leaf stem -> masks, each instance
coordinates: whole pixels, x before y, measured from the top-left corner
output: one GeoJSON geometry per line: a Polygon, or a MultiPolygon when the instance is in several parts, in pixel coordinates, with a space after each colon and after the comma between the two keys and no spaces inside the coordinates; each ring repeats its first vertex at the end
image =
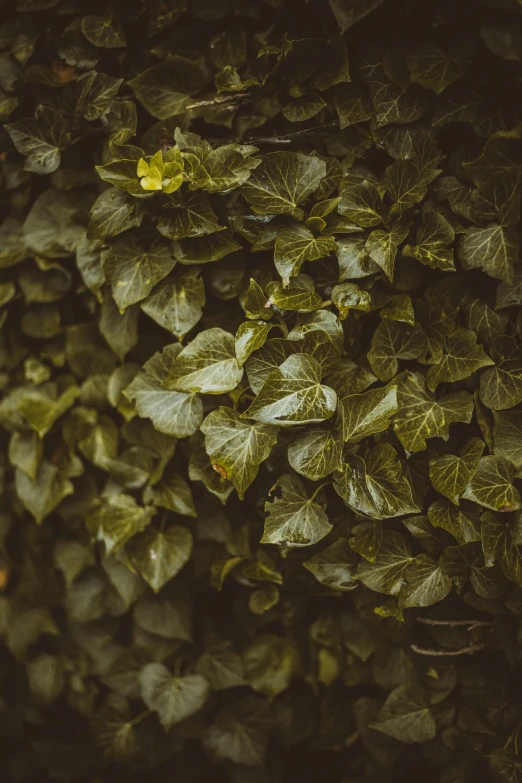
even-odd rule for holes
{"type": "Polygon", "coordinates": [[[325,487],[330,485],[331,483],[329,480],[328,482],[324,482],[317,487],[312,495],[309,502],[313,502],[316,497],[321,490],[325,487]]]}
{"type": "Polygon", "coordinates": [[[282,331],[284,336],[284,338],[288,338],[288,334],[289,334],[288,328],[283,318],[279,316],[278,319],[278,324],[282,331]]]}
{"type": "Polygon", "coordinates": [[[320,308],[321,309],[331,306],[333,303],[331,299],[326,299],[328,300],[323,301],[320,308]]]}
{"type": "Polygon", "coordinates": [[[431,626],[464,627],[468,627],[469,629],[479,627],[493,627],[493,623],[491,621],[470,619],[471,620],[441,620],[424,617],[417,617],[416,622],[431,626]]]}
{"type": "Polygon", "coordinates": [[[233,404],[233,408],[235,412],[236,410],[237,412],[238,404],[241,398],[245,393],[246,392],[252,388],[248,385],[243,389],[242,389],[238,396],[236,398],[233,404]]]}
{"type": "Polygon", "coordinates": [[[151,714],[151,710],[145,710],[127,723],[127,725],[131,726],[135,726],[137,725],[143,720],[151,714]]]}
{"type": "Polygon", "coordinates": [[[438,650],[423,648],[414,644],[410,645],[411,649],[418,654],[427,656],[446,657],[451,657],[475,653],[485,649],[487,645],[484,643],[473,645],[468,647],[456,650],[438,650]]]}

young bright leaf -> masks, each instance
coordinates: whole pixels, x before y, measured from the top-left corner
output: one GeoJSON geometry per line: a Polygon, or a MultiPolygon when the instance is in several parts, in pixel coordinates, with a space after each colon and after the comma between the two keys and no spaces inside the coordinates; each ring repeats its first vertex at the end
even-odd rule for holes
{"type": "Polygon", "coordinates": [[[287,426],[320,422],[333,416],[337,405],[337,396],[333,389],[320,383],[322,374],[320,364],[308,354],[295,354],[288,357],[278,368],[270,373],[264,382],[257,396],[248,409],[242,414],[242,418],[251,418],[266,424],[276,424],[287,426]]]}
{"type": "Polygon", "coordinates": [[[265,501],[265,510],[268,514],[266,519],[262,543],[271,544],[280,544],[285,543],[290,547],[297,547],[313,545],[323,538],[331,531],[332,527],[322,505],[315,499],[314,495],[309,496],[302,481],[298,477],[291,474],[284,474],[272,487],[269,494],[274,499],[265,501]],[[273,493],[280,492],[280,497],[273,493]]]}
{"type": "Polygon", "coordinates": [[[200,427],[205,436],[205,448],[212,464],[220,468],[220,474],[234,484],[240,498],[243,499],[244,493],[256,477],[260,463],[267,459],[277,439],[278,428],[267,424],[245,422],[237,412],[230,408],[221,407],[211,412],[200,427]]]}

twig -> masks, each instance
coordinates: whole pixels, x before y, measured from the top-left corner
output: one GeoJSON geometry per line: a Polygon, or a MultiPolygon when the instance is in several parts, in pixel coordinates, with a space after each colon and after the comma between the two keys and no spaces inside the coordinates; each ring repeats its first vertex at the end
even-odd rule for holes
{"type": "Polygon", "coordinates": [[[190,110],[234,102],[250,97],[249,93],[243,92],[237,92],[230,95],[222,96],[216,96],[215,98],[207,100],[203,100],[193,104],[188,105],[185,109],[190,110]]]}
{"type": "Polygon", "coordinates": [[[491,621],[470,619],[471,620],[439,620],[426,617],[419,617],[415,621],[426,625],[437,626],[460,627],[476,628],[477,627],[493,627],[493,623],[491,621]]]}
{"type": "Polygon", "coordinates": [[[279,136],[269,137],[248,138],[247,141],[252,144],[262,143],[277,144],[290,144],[293,137],[301,135],[306,135],[321,129],[336,126],[338,123],[326,123],[306,129],[301,129],[301,130],[279,136]]]}
{"type": "Polygon", "coordinates": [[[343,743],[344,747],[350,747],[356,743],[358,741],[359,737],[359,732],[355,731],[347,737],[343,743]]]}
{"type": "Polygon", "coordinates": [[[486,648],[486,643],[481,643],[457,650],[438,650],[423,648],[414,644],[410,645],[411,649],[418,654],[427,656],[450,657],[468,654],[473,654],[486,648]]]}

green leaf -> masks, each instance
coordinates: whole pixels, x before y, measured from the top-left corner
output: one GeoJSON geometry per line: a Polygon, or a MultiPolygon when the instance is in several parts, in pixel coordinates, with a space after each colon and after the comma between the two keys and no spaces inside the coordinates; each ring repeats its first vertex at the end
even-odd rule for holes
{"type": "Polygon", "coordinates": [[[140,226],[143,218],[143,207],[142,202],[132,198],[117,188],[113,187],[102,192],[92,207],[90,220],[87,232],[88,239],[105,239],[113,237],[132,228],[140,226]]]}
{"type": "Polygon", "coordinates": [[[274,264],[282,279],[284,287],[288,286],[291,277],[297,276],[304,261],[313,261],[329,255],[334,251],[336,246],[334,238],[330,236],[322,236],[316,237],[306,226],[296,224],[281,229],[277,234],[275,244],[274,264]]]}
{"type": "Polygon", "coordinates": [[[200,427],[205,436],[205,447],[211,463],[218,466],[221,474],[234,484],[240,498],[243,499],[245,491],[255,479],[260,464],[268,458],[277,438],[278,428],[271,425],[247,422],[243,420],[237,412],[230,408],[221,407],[209,414],[200,427]]]}
{"type": "Polygon", "coordinates": [[[407,63],[410,74],[411,80],[425,88],[433,90],[437,95],[441,94],[447,87],[462,77],[466,70],[465,63],[454,56],[448,54],[438,45],[430,43],[418,45],[407,58],[407,63]]]}
{"type": "Polygon", "coordinates": [[[350,28],[376,8],[385,0],[329,0],[330,6],[340,27],[342,34],[350,28]]]}
{"type": "Polygon", "coordinates": [[[417,230],[417,244],[413,247],[405,246],[403,250],[404,255],[412,256],[422,263],[434,269],[440,269],[444,271],[455,271],[455,266],[453,256],[453,249],[448,246],[453,242],[455,235],[453,228],[443,215],[436,212],[429,212],[423,219],[423,226],[417,230]]]}
{"type": "Polygon", "coordinates": [[[34,479],[29,476],[24,470],[17,468],[15,472],[15,486],[18,497],[25,508],[29,511],[36,521],[38,525],[59,506],[63,499],[74,492],[74,485],[54,463],[43,460],[34,479]]]}
{"type": "Polygon", "coordinates": [[[4,126],[15,147],[26,159],[24,165],[27,171],[43,175],[52,173],[58,169],[61,159],[61,150],[68,146],[71,138],[65,122],[61,114],[44,106],[38,106],[35,118],[22,119],[4,126]]]}
{"type": "Polygon", "coordinates": [[[326,175],[326,165],[323,160],[295,152],[274,152],[263,155],[261,164],[252,173],[247,183],[242,186],[241,191],[249,203],[254,212],[262,214],[290,214],[299,219],[303,213],[299,207],[318,187],[321,181],[326,175]]]}
{"type": "Polygon", "coordinates": [[[333,304],[338,308],[340,320],[344,320],[352,309],[360,310],[368,313],[371,309],[371,300],[370,293],[359,288],[356,284],[345,282],[334,287],[331,294],[333,304]]]}
{"type": "Polygon", "coordinates": [[[82,17],[81,24],[81,28],[83,33],[89,42],[96,46],[104,48],[116,48],[123,47],[127,45],[125,34],[121,26],[117,17],[111,14],[106,14],[103,16],[90,15],[82,17]]]}
{"type": "Polygon", "coordinates": [[[503,336],[494,340],[491,347],[491,354],[497,366],[483,372],[480,379],[480,400],[486,407],[496,410],[506,410],[522,402],[522,353],[513,337],[503,336]]]}
{"type": "Polygon", "coordinates": [[[516,470],[511,460],[496,456],[485,456],[480,459],[476,472],[462,495],[464,499],[473,501],[487,508],[495,511],[510,512],[520,508],[521,502],[519,493],[513,482],[516,470]]]}
{"type": "Polygon", "coordinates": [[[510,23],[501,18],[491,18],[481,25],[480,32],[482,39],[490,51],[495,55],[509,61],[520,61],[522,58],[522,38],[520,28],[518,24],[510,23]]]}
{"type": "Polygon", "coordinates": [[[404,212],[422,200],[426,193],[428,185],[440,172],[436,169],[421,169],[414,163],[408,160],[398,159],[386,169],[384,183],[394,203],[390,210],[390,217],[401,217],[404,212]]]}
{"type": "Polygon", "coordinates": [[[250,355],[255,351],[260,349],[264,344],[271,329],[274,324],[268,324],[264,321],[251,321],[243,322],[239,327],[235,337],[235,350],[238,363],[242,367],[250,355]]]}
{"type": "Polygon", "coordinates": [[[296,437],[288,446],[288,461],[291,467],[298,473],[313,481],[318,481],[333,472],[342,468],[342,457],[343,447],[341,433],[336,429],[331,430],[320,427],[309,427],[296,437]]]}
{"type": "Polygon", "coordinates": [[[156,429],[160,432],[177,437],[185,437],[195,432],[199,427],[203,419],[203,405],[199,396],[195,394],[167,390],[164,385],[176,356],[179,352],[179,346],[171,345],[165,348],[163,352],[158,352],[145,364],[142,370],[125,390],[125,395],[129,400],[134,401],[138,415],[151,419],[156,429]]]}
{"type": "Polygon", "coordinates": [[[102,252],[102,261],[107,279],[111,286],[114,299],[119,308],[122,312],[131,305],[141,301],[149,295],[153,287],[173,269],[175,262],[168,245],[160,242],[154,245],[148,250],[143,249],[132,234],[127,234],[125,238],[117,239],[110,245],[109,249],[102,252]]]}
{"type": "Polygon", "coordinates": [[[387,529],[383,535],[383,539],[377,555],[373,561],[363,561],[359,563],[355,576],[363,585],[376,592],[394,596],[398,595],[403,584],[403,573],[406,566],[410,564],[413,559],[408,540],[401,534],[387,529]]]}
{"type": "Polygon", "coordinates": [[[245,365],[249,383],[253,392],[258,394],[271,372],[278,368],[290,356],[299,352],[300,346],[297,341],[277,338],[267,341],[261,349],[255,351],[248,359],[245,365]]]}
{"type": "Polygon", "coordinates": [[[341,192],[341,199],[338,208],[339,213],[355,223],[357,225],[363,227],[372,227],[380,225],[383,221],[382,214],[382,197],[380,193],[373,183],[367,180],[363,180],[360,184],[349,186],[341,192]]]}
{"type": "Polygon", "coordinates": [[[441,601],[450,593],[452,586],[452,578],[442,570],[437,559],[428,555],[421,554],[416,557],[414,561],[406,566],[403,572],[405,583],[400,590],[399,601],[400,608],[421,607],[430,606],[441,601]]]}
{"type": "Polygon", "coordinates": [[[392,386],[384,388],[371,390],[360,394],[354,394],[347,396],[340,400],[340,415],[342,426],[343,438],[345,442],[357,442],[364,438],[386,430],[390,423],[391,417],[398,411],[397,392],[397,386],[392,386]]]}
{"type": "Polygon", "coordinates": [[[157,323],[180,340],[198,323],[201,318],[206,299],[204,285],[199,268],[193,267],[160,282],[140,305],[142,310],[157,323]]]}
{"type": "Polygon", "coordinates": [[[315,359],[305,354],[295,354],[290,356],[276,369],[271,372],[264,382],[256,398],[245,413],[241,414],[243,418],[251,418],[266,424],[277,424],[285,426],[320,422],[333,416],[337,405],[337,396],[333,389],[320,383],[322,374],[320,365],[315,359]]]}
{"type": "Polygon", "coordinates": [[[268,299],[263,292],[263,290],[260,286],[254,279],[250,278],[249,286],[244,298],[243,305],[247,319],[256,319],[269,320],[272,318],[273,312],[268,304],[268,299]]]}
{"type": "Polygon", "coordinates": [[[440,437],[446,440],[449,438],[449,428],[451,423],[462,422],[469,424],[473,413],[473,400],[471,395],[464,391],[456,391],[443,395],[437,400],[433,394],[426,390],[424,376],[418,372],[407,371],[396,378],[398,412],[394,422],[394,431],[404,447],[410,452],[422,451],[427,447],[426,438],[440,437]]]}
{"type": "Polygon", "coordinates": [[[378,326],[372,337],[371,349],[368,353],[368,360],[373,371],[380,380],[386,382],[392,379],[399,370],[399,359],[405,360],[418,359],[423,353],[426,346],[426,336],[421,327],[417,324],[413,327],[407,324],[390,320],[383,320],[378,326]]]}
{"type": "Polygon", "coordinates": [[[371,450],[366,460],[356,455],[348,456],[342,470],[335,477],[335,488],[337,492],[353,510],[375,519],[384,519],[420,511],[412,498],[412,489],[407,479],[403,474],[403,469],[396,451],[391,445],[384,443],[376,446],[371,450]]]}
{"type": "Polygon", "coordinates": [[[224,231],[226,227],[218,225],[218,219],[211,207],[206,193],[197,191],[181,193],[178,191],[162,212],[157,224],[158,231],[164,236],[170,239],[180,240],[186,238],[193,238],[220,231],[224,231]]]}
{"type": "Polygon", "coordinates": [[[240,383],[243,376],[243,371],[239,366],[235,355],[234,338],[230,333],[219,328],[212,328],[199,333],[179,354],[175,359],[165,382],[165,387],[179,392],[194,393],[218,394],[232,390],[240,383]]]}
{"type": "Polygon", "coordinates": [[[341,130],[361,122],[372,120],[373,112],[369,95],[366,89],[360,85],[352,84],[339,84],[336,88],[334,95],[334,103],[337,113],[341,130]]]}
{"type": "Polygon", "coordinates": [[[268,734],[270,722],[265,701],[246,695],[240,701],[226,707],[219,712],[208,728],[204,743],[208,752],[219,759],[228,759],[236,765],[246,769],[251,779],[262,766],[268,742],[268,734]]]}
{"type": "Polygon", "coordinates": [[[435,489],[458,506],[460,496],[473,477],[477,468],[485,446],[484,442],[477,438],[471,438],[460,451],[459,456],[448,454],[431,459],[429,465],[430,479],[435,489]]]}
{"type": "Polygon", "coordinates": [[[286,104],[282,111],[283,116],[290,122],[303,122],[310,119],[320,112],[328,104],[320,96],[314,93],[309,93],[293,99],[286,104]]]}
{"type": "Polygon", "coordinates": [[[148,663],[142,669],[139,676],[143,700],[149,709],[157,713],[165,730],[169,730],[176,724],[184,720],[200,710],[207,701],[209,690],[208,680],[199,675],[190,675],[183,677],[174,676],[162,663],[148,663]]]}
{"type": "Polygon", "coordinates": [[[198,93],[205,84],[205,73],[197,62],[178,55],[172,55],[169,59],[146,70],[128,82],[140,102],[149,114],[159,119],[167,119],[175,115],[183,113],[191,102],[190,98],[198,93]]]}
{"type": "Polygon", "coordinates": [[[324,586],[334,590],[345,591],[350,591],[356,588],[355,573],[357,565],[357,559],[350,547],[347,539],[340,538],[335,542],[319,552],[303,563],[304,567],[324,586]]]}
{"type": "Polygon", "coordinates": [[[390,693],[375,722],[371,724],[374,729],[405,743],[423,743],[432,740],[436,734],[436,722],[430,710],[430,701],[428,695],[419,686],[411,685],[402,685],[390,693]]]}
{"type": "Polygon", "coordinates": [[[465,270],[477,268],[482,270],[492,277],[503,281],[509,284],[513,281],[514,267],[518,259],[519,244],[518,237],[512,226],[492,223],[483,227],[473,226],[469,227],[461,240],[458,252],[461,263],[465,270]]]}
{"type": "Polygon", "coordinates": [[[229,144],[210,151],[203,158],[192,174],[190,185],[191,191],[203,188],[211,193],[225,193],[229,192],[245,183],[249,178],[253,169],[257,168],[261,162],[261,158],[250,157],[256,152],[258,148],[247,145],[229,144]]]}
{"type": "Polygon", "coordinates": [[[383,78],[371,80],[369,86],[372,103],[378,128],[394,123],[404,124],[414,122],[423,116],[426,106],[425,101],[419,92],[415,88],[405,91],[398,85],[383,78]]]}
{"type": "Polygon", "coordinates": [[[116,694],[110,694],[105,703],[94,715],[91,722],[92,731],[96,742],[102,750],[105,757],[115,762],[126,763],[139,757],[140,753],[140,741],[138,735],[138,730],[132,717],[129,702],[124,698],[116,694]]]}
{"type": "Polygon", "coordinates": [[[173,252],[175,257],[181,264],[188,265],[195,265],[211,263],[219,260],[241,249],[241,245],[234,240],[231,233],[226,231],[220,231],[211,235],[201,236],[193,239],[189,238],[173,243],[173,252]]]}
{"type": "Polygon", "coordinates": [[[164,532],[153,530],[147,531],[133,539],[131,546],[131,562],[138,572],[157,594],[165,584],[175,577],[189,560],[192,550],[193,542],[191,532],[185,527],[177,525],[172,525],[164,532]]]}
{"type": "Polygon", "coordinates": [[[260,543],[269,544],[280,544],[285,543],[290,547],[296,547],[313,545],[323,538],[331,531],[332,527],[322,505],[316,501],[314,495],[310,498],[303,483],[298,477],[291,474],[284,474],[274,485],[268,494],[274,498],[265,502],[265,510],[268,515],[265,521],[264,533],[260,543]]]}
{"type": "Polygon", "coordinates": [[[441,382],[455,382],[467,378],[480,368],[494,364],[492,360],[487,356],[482,346],[476,342],[477,336],[473,331],[459,327],[448,337],[444,354],[440,363],[432,367],[428,371],[426,378],[427,386],[433,392],[441,382]]]}
{"type": "Polygon", "coordinates": [[[337,255],[339,266],[339,282],[342,283],[343,281],[367,277],[379,271],[379,265],[370,258],[366,245],[366,237],[345,237],[341,236],[336,240],[337,248],[337,255]]]}
{"type": "Polygon", "coordinates": [[[233,651],[224,646],[217,646],[202,654],[196,665],[196,673],[202,675],[209,683],[212,690],[221,690],[244,685],[245,681],[243,675],[243,664],[241,658],[233,651]]]}
{"type": "Polygon", "coordinates": [[[203,436],[196,437],[192,447],[188,469],[190,481],[202,481],[207,489],[218,498],[224,505],[234,489],[233,483],[222,477],[220,472],[216,471],[213,467],[205,450],[203,436]]]}
{"type": "Polygon", "coordinates": [[[522,468],[522,412],[512,410],[510,411],[493,411],[494,425],[493,431],[494,435],[494,452],[496,456],[510,460],[518,471],[522,468]]]}
{"type": "Polygon", "coordinates": [[[98,119],[101,115],[106,113],[111,103],[116,96],[124,79],[115,78],[111,77],[106,74],[93,71],[89,71],[81,76],[75,83],[75,89],[77,100],[76,111],[87,120],[92,121],[98,119]]]}
{"type": "Polygon", "coordinates": [[[125,494],[115,494],[97,501],[94,507],[86,516],[86,525],[93,536],[105,543],[106,554],[109,555],[119,549],[136,534],[144,530],[150,523],[155,512],[154,508],[144,508],[138,505],[134,498],[125,494]]]}
{"type": "Polygon", "coordinates": [[[268,284],[266,290],[268,296],[267,305],[276,307],[282,310],[289,310],[304,313],[311,312],[321,307],[322,303],[322,299],[315,291],[315,286],[312,278],[304,274],[300,274],[285,283],[275,281],[268,284]]]}
{"type": "Polygon", "coordinates": [[[148,504],[151,500],[155,505],[169,509],[178,515],[196,517],[196,511],[190,486],[178,473],[168,473],[170,474],[152,487],[150,486],[145,489],[143,496],[143,501],[148,504]]]}
{"type": "Polygon", "coordinates": [[[408,235],[410,223],[397,223],[389,230],[379,229],[373,230],[365,242],[365,249],[368,254],[369,258],[383,270],[390,281],[394,280],[395,260],[399,246],[408,235]]]}

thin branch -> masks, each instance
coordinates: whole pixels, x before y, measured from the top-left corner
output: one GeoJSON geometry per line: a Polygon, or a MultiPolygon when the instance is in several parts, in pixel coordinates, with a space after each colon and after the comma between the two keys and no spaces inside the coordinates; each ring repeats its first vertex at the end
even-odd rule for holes
{"type": "Polygon", "coordinates": [[[441,620],[424,617],[417,617],[416,622],[427,625],[436,626],[459,627],[466,627],[470,628],[483,627],[493,627],[493,623],[491,621],[471,619],[469,620],[441,620]]]}
{"type": "Polygon", "coordinates": [[[276,144],[290,144],[293,137],[303,135],[308,135],[324,128],[332,127],[337,125],[337,123],[326,123],[297,131],[279,136],[267,137],[248,138],[247,141],[253,144],[261,143],[276,144]]]}
{"type": "Polygon", "coordinates": [[[315,490],[312,495],[310,499],[310,502],[314,501],[319,492],[325,487],[330,485],[333,482],[329,481],[326,481],[319,485],[315,490]]]}
{"type": "Polygon", "coordinates": [[[411,649],[418,654],[427,656],[446,657],[451,657],[475,653],[485,649],[487,645],[485,643],[481,643],[457,650],[438,650],[423,648],[414,644],[410,645],[411,649]]]}

